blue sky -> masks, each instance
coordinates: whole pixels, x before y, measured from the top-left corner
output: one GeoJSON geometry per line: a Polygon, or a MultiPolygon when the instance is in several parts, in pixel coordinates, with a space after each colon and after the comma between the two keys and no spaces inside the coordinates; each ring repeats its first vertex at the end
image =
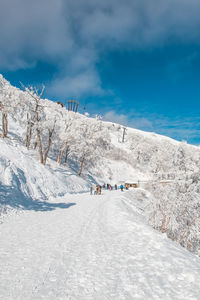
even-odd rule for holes
{"type": "Polygon", "coordinates": [[[15,0],[0,1],[0,72],[14,85],[19,86],[20,81],[27,85],[46,85],[45,96],[50,99],[62,101],[73,98],[78,99],[81,103],[81,112],[84,106],[91,115],[100,114],[107,120],[122,123],[129,126],[170,136],[179,140],[184,140],[194,144],[200,144],[200,83],[200,20],[198,12],[200,11],[200,1],[194,0],[109,0],[47,0],[39,1],[15,0]]]}

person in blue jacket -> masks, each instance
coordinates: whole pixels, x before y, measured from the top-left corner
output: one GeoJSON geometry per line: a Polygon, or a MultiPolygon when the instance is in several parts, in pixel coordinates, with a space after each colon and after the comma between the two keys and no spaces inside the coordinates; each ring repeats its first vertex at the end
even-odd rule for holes
{"type": "Polygon", "coordinates": [[[124,188],[124,187],[121,183],[120,188],[122,192],[124,188]]]}

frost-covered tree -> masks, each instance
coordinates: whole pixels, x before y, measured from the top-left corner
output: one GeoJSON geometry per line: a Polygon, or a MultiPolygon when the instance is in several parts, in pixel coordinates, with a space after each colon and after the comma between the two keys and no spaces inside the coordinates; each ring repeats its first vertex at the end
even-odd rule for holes
{"type": "Polygon", "coordinates": [[[25,88],[26,93],[33,98],[34,107],[33,111],[31,111],[30,117],[27,126],[27,131],[26,144],[28,148],[29,148],[32,137],[34,127],[36,135],[35,147],[38,147],[40,157],[40,161],[42,164],[46,164],[46,162],[52,141],[53,134],[55,130],[56,122],[56,115],[52,115],[48,114],[48,109],[46,112],[45,109],[46,109],[44,101],[43,102],[41,98],[45,88],[43,85],[43,87],[40,93],[39,93],[37,89],[29,88],[25,88]]]}
{"type": "Polygon", "coordinates": [[[8,121],[7,114],[7,110],[4,104],[3,105],[3,101],[0,101],[0,107],[2,122],[2,135],[0,135],[4,138],[7,137],[8,129],[8,121]]]}
{"type": "Polygon", "coordinates": [[[71,151],[72,147],[72,145],[75,133],[74,128],[75,113],[71,112],[68,112],[63,116],[64,117],[59,119],[58,124],[59,127],[57,131],[56,148],[58,153],[57,156],[57,163],[59,164],[63,163],[62,162],[64,156],[64,163],[66,163],[69,155],[71,151]]]}
{"type": "Polygon", "coordinates": [[[105,149],[107,142],[108,137],[105,133],[105,131],[101,130],[101,123],[97,120],[91,122],[87,119],[83,119],[80,123],[76,123],[75,129],[76,127],[76,132],[74,137],[73,148],[73,154],[75,158],[79,161],[79,168],[78,173],[79,177],[82,173],[84,164],[90,165],[94,165],[95,162],[101,157],[103,149],[105,149]]]}
{"type": "Polygon", "coordinates": [[[20,108],[20,103],[19,98],[20,94],[20,90],[10,87],[9,83],[0,77],[0,107],[2,123],[2,136],[3,138],[7,137],[8,132],[8,128],[9,116],[14,120],[17,121],[19,117],[18,112],[19,114],[20,108]]]}
{"type": "Polygon", "coordinates": [[[149,207],[148,206],[149,220],[150,224],[157,230],[164,232],[172,239],[176,241],[189,250],[199,254],[200,248],[200,207],[199,203],[200,193],[200,172],[186,177],[181,180],[175,180],[163,186],[159,181],[152,184],[147,187],[154,197],[149,207]]]}
{"type": "Polygon", "coordinates": [[[12,103],[12,99],[11,95],[12,95],[9,89],[7,83],[6,85],[4,81],[1,77],[0,80],[0,106],[2,126],[2,135],[0,135],[4,138],[7,137],[8,131],[8,113],[12,113],[14,105],[14,103],[12,103]]]}

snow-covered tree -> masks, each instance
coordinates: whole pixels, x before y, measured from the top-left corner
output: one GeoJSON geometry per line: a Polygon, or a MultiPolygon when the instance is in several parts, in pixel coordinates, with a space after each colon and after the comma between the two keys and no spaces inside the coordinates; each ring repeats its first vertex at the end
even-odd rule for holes
{"type": "Polygon", "coordinates": [[[6,82],[4,82],[3,78],[0,78],[0,107],[2,123],[2,135],[1,135],[3,138],[7,137],[8,131],[8,113],[12,113],[12,111],[14,104],[12,103],[12,99],[11,95],[12,95],[10,91],[6,82]]]}
{"type": "Polygon", "coordinates": [[[149,221],[151,225],[158,230],[167,233],[168,237],[176,241],[189,250],[197,253],[200,249],[200,235],[199,231],[200,227],[200,207],[199,203],[200,191],[200,172],[186,177],[181,180],[175,180],[163,186],[159,181],[152,184],[147,187],[154,197],[148,209],[149,215],[149,221]]]}
{"type": "Polygon", "coordinates": [[[105,131],[101,130],[101,124],[98,119],[90,123],[88,119],[83,119],[80,124],[80,122],[76,124],[76,133],[74,137],[73,148],[73,154],[75,158],[79,161],[79,166],[78,175],[80,176],[82,173],[84,164],[91,165],[92,165],[100,158],[102,154],[102,150],[106,147],[107,140],[108,138],[106,134],[105,135],[105,131]]]}
{"type": "Polygon", "coordinates": [[[63,117],[58,120],[58,125],[59,127],[57,131],[56,138],[56,144],[57,160],[58,164],[61,164],[64,156],[64,163],[66,163],[69,155],[71,151],[72,147],[72,145],[75,133],[74,131],[74,127],[75,113],[73,112],[67,112],[63,117]]]}
{"type": "Polygon", "coordinates": [[[29,119],[27,125],[27,131],[26,144],[27,148],[29,148],[33,132],[33,127],[34,127],[36,134],[35,148],[38,147],[40,157],[40,161],[42,164],[46,164],[46,162],[52,141],[53,134],[55,130],[56,120],[56,115],[48,115],[48,112],[45,111],[45,104],[43,100],[41,98],[45,88],[44,85],[40,93],[36,89],[30,88],[25,88],[26,93],[33,98],[34,107],[33,111],[31,111],[29,119]]]}

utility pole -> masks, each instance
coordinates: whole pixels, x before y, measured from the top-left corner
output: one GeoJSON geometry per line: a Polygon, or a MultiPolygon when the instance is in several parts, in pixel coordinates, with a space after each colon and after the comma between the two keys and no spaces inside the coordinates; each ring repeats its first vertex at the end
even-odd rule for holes
{"type": "Polygon", "coordinates": [[[122,143],[124,143],[126,132],[127,128],[123,127],[123,132],[122,143]]]}

